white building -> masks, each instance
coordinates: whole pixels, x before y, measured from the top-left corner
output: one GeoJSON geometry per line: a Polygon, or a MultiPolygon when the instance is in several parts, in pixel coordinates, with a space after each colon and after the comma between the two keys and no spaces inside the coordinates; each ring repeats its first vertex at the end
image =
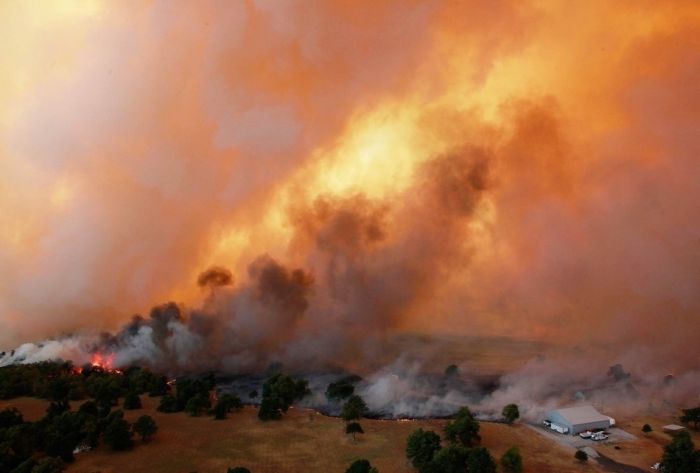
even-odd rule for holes
{"type": "Polygon", "coordinates": [[[603,429],[607,429],[615,424],[614,419],[598,412],[592,405],[582,406],[553,410],[548,412],[545,419],[558,426],[568,429],[568,433],[574,435],[588,430],[603,429]]]}

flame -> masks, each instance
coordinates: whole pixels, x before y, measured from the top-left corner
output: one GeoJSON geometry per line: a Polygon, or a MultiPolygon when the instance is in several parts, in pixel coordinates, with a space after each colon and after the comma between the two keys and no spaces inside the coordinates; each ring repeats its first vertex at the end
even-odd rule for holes
{"type": "Polygon", "coordinates": [[[91,359],[90,364],[93,369],[99,370],[110,373],[117,374],[123,374],[122,370],[114,367],[113,364],[114,358],[114,354],[110,354],[106,355],[98,353],[93,353],[91,359]]]}

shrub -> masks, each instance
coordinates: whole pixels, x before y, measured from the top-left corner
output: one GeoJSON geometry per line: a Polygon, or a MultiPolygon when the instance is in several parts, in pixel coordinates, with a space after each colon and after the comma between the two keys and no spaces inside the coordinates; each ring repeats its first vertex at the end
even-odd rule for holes
{"type": "Polygon", "coordinates": [[[505,452],[501,458],[500,462],[504,473],[521,473],[523,470],[523,464],[522,457],[516,447],[512,447],[505,452]]]}
{"type": "Polygon", "coordinates": [[[157,432],[158,428],[153,418],[147,415],[143,415],[138,418],[133,426],[133,431],[141,436],[142,441],[146,442],[157,432]]]}
{"type": "Polygon", "coordinates": [[[341,412],[341,416],[345,421],[349,421],[359,419],[367,413],[368,409],[366,404],[360,396],[356,395],[352,395],[344,405],[341,412]]]}
{"type": "Polygon", "coordinates": [[[127,394],[124,400],[123,406],[125,410],[126,409],[130,410],[141,409],[142,405],[139,395],[135,392],[132,391],[127,394]]]}
{"type": "Polygon", "coordinates": [[[424,431],[421,427],[419,429],[410,434],[407,440],[406,453],[407,457],[415,468],[422,470],[432,462],[434,456],[440,449],[440,439],[439,435],[432,431],[424,431]]]}
{"type": "Polygon", "coordinates": [[[479,432],[480,428],[478,421],[476,421],[468,407],[462,407],[459,411],[453,421],[446,423],[445,430],[446,437],[449,441],[454,443],[459,441],[464,446],[470,447],[479,442],[480,438],[479,432]]]}
{"type": "Polygon", "coordinates": [[[376,469],[372,467],[369,461],[365,459],[360,459],[353,462],[348,468],[345,473],[377,473],[376,469]]]}
{"type": "Polygon", "coordinates": [[[508,424],[511,424],[520,417],[519,409],[516,404],[508,404],[503,408],[502,415],[505,420],[508,424]]]}

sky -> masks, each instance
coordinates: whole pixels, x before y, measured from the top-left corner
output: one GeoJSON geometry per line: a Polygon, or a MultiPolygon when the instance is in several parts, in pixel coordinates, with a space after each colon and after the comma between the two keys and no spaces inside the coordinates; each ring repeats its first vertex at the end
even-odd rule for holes
{"type": "Polygon", "coordinates": [[[581,344],[620,344],[682,364],[697,361],[700,324],[700,5],[694,1],[549,2],[545,1],[296,1],[111,2],[89,1],[24,2],[11,0],[0,3],[0,27],[4,33],[0,68],[0,347],[77,333],[113,330],[158,304],[174,301],[187,319],[201,313],[232,330],[253,353],[283,346],[292,354],[312,334],[321,346],[346,346],[338,341],[405,331],[499,335],[581,344]],[[231,278],[197,285],[199,275],[211,267],[226,268],[231,278]]]}

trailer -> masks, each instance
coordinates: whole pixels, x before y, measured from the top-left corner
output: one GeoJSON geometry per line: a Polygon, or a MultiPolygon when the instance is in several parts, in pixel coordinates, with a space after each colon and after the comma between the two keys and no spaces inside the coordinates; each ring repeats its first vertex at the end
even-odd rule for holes
{"type": "Polygon", "coordinates": [[[569,428],[565,426],[552,422],[550,425],[550,429],[562,434],[568,434],[569,432],[569,428]]]}

